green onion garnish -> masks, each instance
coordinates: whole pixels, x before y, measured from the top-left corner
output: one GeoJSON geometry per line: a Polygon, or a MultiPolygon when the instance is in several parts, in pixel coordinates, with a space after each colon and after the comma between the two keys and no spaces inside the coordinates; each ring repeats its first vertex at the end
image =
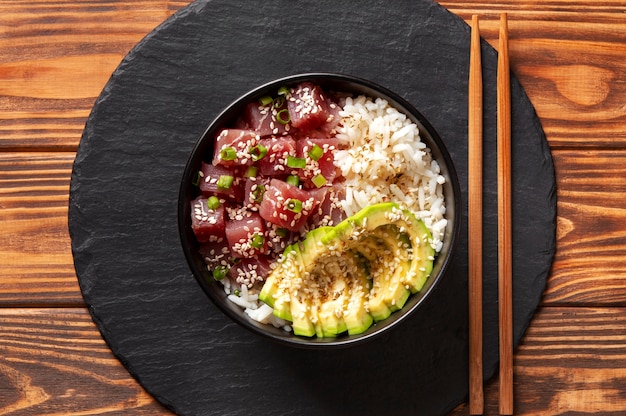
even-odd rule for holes
{"type": "Polygon", "coordinates": [[[248,166],[244,175],[245,177],[249,178],[253,178],[257,176],[258,168],[255,166],[248,166]]]}
{"type": "Polygon", "coordinates": [[[286,237],[288,234],[288,230],[285,228],[277,228],[275,231],[277,236],[282,237],[286,237]]]}
{"type": "Polygon", "coordinates": [[[254,234],[250,240],[250,246],[254,248],[258,249],[262,248],[265,241],[265,239],[263,235],[258,233],[254,234]]]}
{"type": "Polygon", "coordinates": [[[303,204],[301,200],[293,198],[287,200],[286,205],[287,210],[288,210],[295,213],[299,213],[301,212],[303,208],[303,204]]]}
{"type": "Polygon", "coordinates": [[[279,94],[277,95],[286,95],[290,92],[289,88],[283,86],[279,88],[277,93],[279,94]]]}
{"type": "Polygon", "coordinates": [[[296,175],[289,175],[286,179],[286,183],[297,187],[299,185],[300,181],[299,177],[296,175]]]}
{"type": "Polygon", "coordinates": [[[280,97],[275,98],[273,103],[273,107],[279,109],[277,108],[281,108],[284,104],[285,102],[285,98],[282,96],[278,96],[280,97]]]}
{"type": "Polygon", "coordinates": [[[251,156],[254,161],[257,161],[261,159],[268,154],[268,149],[264,146],[260,144],[257,145],[252,147],[249,151],[251,156]]]}
{"type": "Polygon", "coordinates": [[[235,289],[233,292],[234,295],[236,296],[240,296],[241,292],[239,289],[235,289]]]}
{"type": "Polygon", "coordinates": [[[272,103],[273,102],[273,98],[270,96],[264,96],[259,99],[260,104],[264,106],[266,106],[272,103]]]}
{"type": "Polygon", "coordinates": [[[323,156],[324,152],[324,150],[318,145],[316,143],[308,153],[311,158],[315,161],[317,161],[323,156]]]}
{"type": "Polygon", "coordinates": [[[192,185],[197,186],[199,186],[202,176],[203,176],[201,171],[198,171],[194,176],[192,181],[192,185]]]}
{"type": "Polygon", "coordinates": [[[219,198],[215,196],[210,196],[207,200],[207,207],[210,209],[214,210],[220,207],[221,204],[219,198]]]}
{"type": "Polygon", "coordinates": [[[265,186],[262,184],[258,184],[257,186],[251,193],[252,198],[253,202],[259,203],[262,201],[265,191],[265,186]]]}
{"type": "Polygon", "coordinates": [[[222,160],[229,161],[235,160],[237,158],[237,154],[236,150],[232,147],[223,147],[220,152],[220,157],[222,160]]]}
{"type": "Polygon", "coordinates": [[[220,175],[217,184],[218,189],[224,190],[228,190],[232,186],[234,179],[234,177],[229,175],[220,175]]]}
{"type": "Polygon", "coordinates": [[[316,174],[311,180],[316,187],[319,188],[325,184],[326,184],[327,181],[325,177],[321,174],[316,174]]]}
{"type": "Polygon", "coordinates": [[[214,269],[212,273],[215,280],[222,280],[227,274],[229,270],[227,266],[221,265],[219,265],[214,269]]]}
{"type": "Polygon", "coordinates": [[[305,168],[306,166],[306,159],[302,158],[300,158],[289,155],[287,161],[287,166],[291,168],[305,168]]]}
{"type": "Polygon", "coordinates": [[[279,111],[278,111],[276,115],[276,119],[279,123],[284,124],[286,124],[290,122],[290,115],[288,109],[283,109],[279,111]]]}

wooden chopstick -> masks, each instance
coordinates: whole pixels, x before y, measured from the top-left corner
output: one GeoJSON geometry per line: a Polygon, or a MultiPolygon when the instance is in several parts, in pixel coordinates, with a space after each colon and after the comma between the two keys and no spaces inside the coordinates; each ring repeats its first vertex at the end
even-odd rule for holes
{"type": "Polygon", "coordinates": [[[483,413],[484,403],[483,380],[483,367],[482,286],[482,190],[483,169],[482,165],[483,153],[482,145],[483,124],[483,90],[480,37],[478,16],[472,16],[469,72],[468,105],[468,255],[469,279],[468,283],[469,301],[469,400],[470,414],[479,415],[483,413]]]}
{"type": "Polygon", "coordinates": [[[513,415],[513,343],[512,296],[512,231],[511,208],[511,119],[510,74],[508,50],[508,21],[506,13],[502,13],[500,18],[499,47],[497,81],[497,132],[498,160],[497,164],[498,182],[498,278],[500,357],[499,379],[499,409],[501,415],[513,415]]]}

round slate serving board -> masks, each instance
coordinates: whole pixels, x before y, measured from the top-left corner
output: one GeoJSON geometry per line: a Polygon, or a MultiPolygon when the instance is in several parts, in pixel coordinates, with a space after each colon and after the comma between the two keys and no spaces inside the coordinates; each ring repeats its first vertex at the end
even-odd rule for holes
{"type": "MultiPolygon", "coordinates": [[[[107,344],[135,378],[162,403],[181,415],[247,415],[253,412],[307,415],[445,414],[465,399],[468,391],[467,270],[467,233],[465,225],[455,261],[445,279],[415,317],[381,338],[358,347],[324,352],[283,347],[261,338],[232,323],[210,303],[191,275],[180,247],[176,219],[177,191],[188,153],[209,122],[230,102],[253,87],[279,77],[301,72],[339,72],[370,79],[401,94],[427,117],[445,140],[460,176],[464,197],[467,189],[467,79],[469,55],[469,28],[463,21],[431,1],[361,2],[318,0],[292,2],[288,0],[238,2],[217,0],[196,2],[181,10],[138,44],[117,68],[92,110],[76,156],[70,190],[69,225],[76,270],[83,296],[107,344]]],[[[515,77],[512,84],[514,296],[514,337],[517,345],[541,297],[555,248],[555,180],[550,152],[534,109],[515,77]]],[[[494,376],[498,361],[497,316],[495,106],[496,52],[483,41],[485,141],[484,377],[494,376]]]]}

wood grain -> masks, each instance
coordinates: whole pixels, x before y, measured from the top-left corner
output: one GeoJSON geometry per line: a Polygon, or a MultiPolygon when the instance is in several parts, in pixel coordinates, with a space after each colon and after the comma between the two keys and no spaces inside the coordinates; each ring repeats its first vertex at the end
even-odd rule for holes
{"type": "Polygon", "coordinates": [[[0,1],[0,14],[2,20],[0,44],[0,150],[49,149],[76,150],[84,124],[95,100],[114,70],[131,48],[147,34],[177,10],[190,3],[189,1],[121,1],[57,2],[40,0],[27,2],[17,1],[0,1]]]}
{"type": "MultiPolygon", "coordinates": [[[[623,389],[626,384],[626,356],[623,343],[626,339],[626,308],[557,308],[551,307],[538,310],[521,344],[516,351],[514,364],[515,394],[515,414],[536,415],[581,414],[621,414],[626,412],[626,396],[623,389]]],[[[485,392],[486,402],[485,415],[498,415],[498,380],[488,384],[485,392]]],[[[467,405],[461,405],[452,414],[456,416],[467,414],[467,405]]]]}
{"type": "Polygon", "coordinates": [[[133,415],[148,415],[171,414],[159,404],[132,379],[126,370],[113,355],[98,333],[86,309],[72,308],[68,309],[0,309],[0,393],[0,415],[82,415],[114,412],[133,415]],[[93,400],[105,391],[107,400],[93,400]]]}
{"type": "MultiPolygon", "coordinates": [[[[103,412],[105,410],[127,414],[169,414],[138,386],[109,350],[98,334],[87,311],[80,308],[58,309],[16,309],[0,309],[0,391],[11,393],[0,395],[0,414],[50,414],[67,415],[103,412]],[[106,409],[101,407],[103,403],[92,398],[100,397],[103,391],[107,392],[106,409]]],[[[584,412],[600,414],[626,412],[626,396],[622,393],[626,380],[626,354],[623,347],[626,336],[626,308],[557,308],[549,307],[538,311],[522,343],[517,349],[514,363],[516,408],[516,414],[559,414],[565,412],[584,412]]],[[[487,384],[485,416],[498,414],[497,382],[487,384]]],[[[452,415],[467,415],[467,406],[462,404],[452,415]]]]}
{"type": "Polygon", "coordinates": [[[481,34],[496,49],[498,40],[498,21],[500,12],[507,12],[509,19],[510,68],[520,80],[535,107],[552,147],[626,147],[626,108],[623,104],[626,93],[626,61],[620,58],[626,48],[626,39],[623,28],[626,23],[625,4],[624,0],[589,2],[560,1],[554,2],[518,1],[510,0],[490,3],[445,1],[439,2],[469,23],[473,14],[478,13],[481,18],[481,34]]]}

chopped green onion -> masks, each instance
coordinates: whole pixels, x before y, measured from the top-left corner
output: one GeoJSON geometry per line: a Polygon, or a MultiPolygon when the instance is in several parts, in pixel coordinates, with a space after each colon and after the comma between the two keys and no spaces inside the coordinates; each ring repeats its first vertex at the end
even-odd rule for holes
{"type": "Polygon", "coordinates": [[[325,184],[326,184],[327,181],[325,177],[321,174],[316,174],[311,180],[316,187],[319,188],[325,184]]]}
{"type": "Polygon", "coordinates": [[[273,107],[279,109],[277,108],[281,108],[284,104],[285,102],[285,98],[282,96],[278,96],[280,97],[275,98],[273,103],[273,107]]]}
{"type": "Polygon", "coordinates": [[[221,265],[219,265],[214,269],[212,273],[214,278],[219,281],[223,279],[227,274],[229,270],[227,266],[221,265]]]}
{"type": "Polygon", "coordinates": [[[289,88],[283,86],[279,88],[277,93],[279,94],[277,95],[286,95],[290,92],[289,88]]]}
{"type": "Polygon", "coordinates": [[[286,237],[288,234],[288,230],[285,228],[277,228],[276,231],[275,230],[277,236],[282,237],[286,237]]]}
{"type": "Polygon", "coordinates": [[[323,156],[324,152],[324,151],[319,145],[315,144],[308,153],[311,158],[315,161],[317,161],[323,156]]]}
{"type": "Polygon", "coordinates": [[[214,210],[220,207],[221,204],[219,198],[215,196],[210,196],[207,200],[207,207],[210,209],[214,210]]]}
{"type": "Polygon", "coordinates": [[[229,175],[220,175],[217,184],[218,189],[224,190],[228,190],[232,186],[234,179],[234,177],[229,175]]]}
{"type": "Polygon", "coordinates": [[[274,99],[270,96],[264,96],[259,99],[260,104],[264,106],[266,106],[270,104],[272,104],[273,100],[274,99]]]}
{"type": "Polygon", "coordinates": [[[201,171],[198,171],[194,176],[192,181],[192,185],[197,186],[199,186],[201,179],[203,175],[201,171]]]}
{"type": "Polygon", "coordinates": [[[251,156],[254,161],[257,161],[261,159],[267,155],[268,151],[268,149],[264,146],[260,144],[257,145],[252,147],[249,151],[251,156]]]}
{"type": "Polygon", "coordinates": [[[306,166],[306,159],[302,158],[300,158],[289,155],[287,161],[287,166],[291,168],[305,168],[306,166]]]}
{"type": "Polygon", "coordinates": [[[241,292],[239,289],[235,289],[233,292],[234,295],[236,296],[240,296],[241,292]]]}
{"type": "Polygon", "coordinates": [[[290,175],[286,178],[286,182],[291,185],[296,186],[298,186],[300,182],[300,180],[298,176],[296,175],[290,175]]]}
{"type": "Polygon", "coordinates": [[[255,166],[248,166],[248,168],[247,168],[244,176],[248,178],[253,178],[257,176],[258,168],[255,166]]]}
{"type": "Polygon", "coordinates": [[[283,124],[287,124],[291,121],[290,116],[288,109],[283,109],[279,111],[278,111],[276,115],[276,119],[279,123],[283,124]]]}
{"type": "Polygon", "coordinates": [[[293,198],[287,200],[286,205],[287,210],[288,210],[295,213],[299,213],[301,212],[303,208],[303,204],[301,200],[293,198]]]}
{"type": "Polygon", "coordinates": [[[262,201],[265,191],[265,186],[262,184],[258,184],[257,186],[251,193],[252,198],[253,202],[259,203],[262,201]]]}
{"type": "Polygon", "coordinates": [[[237,158],[237,154],[236,150],[232,147],[223,147],[220,152],[220,157],[222,160],[231,161],[236,159],[237,158]]]}
{"type": "Polygon", "coordinates": [[[263,247],[265,241],[265,237],[261,234],[257,233],[250,239],[250,246],[254,248],[259,249],[263,247]]]}

